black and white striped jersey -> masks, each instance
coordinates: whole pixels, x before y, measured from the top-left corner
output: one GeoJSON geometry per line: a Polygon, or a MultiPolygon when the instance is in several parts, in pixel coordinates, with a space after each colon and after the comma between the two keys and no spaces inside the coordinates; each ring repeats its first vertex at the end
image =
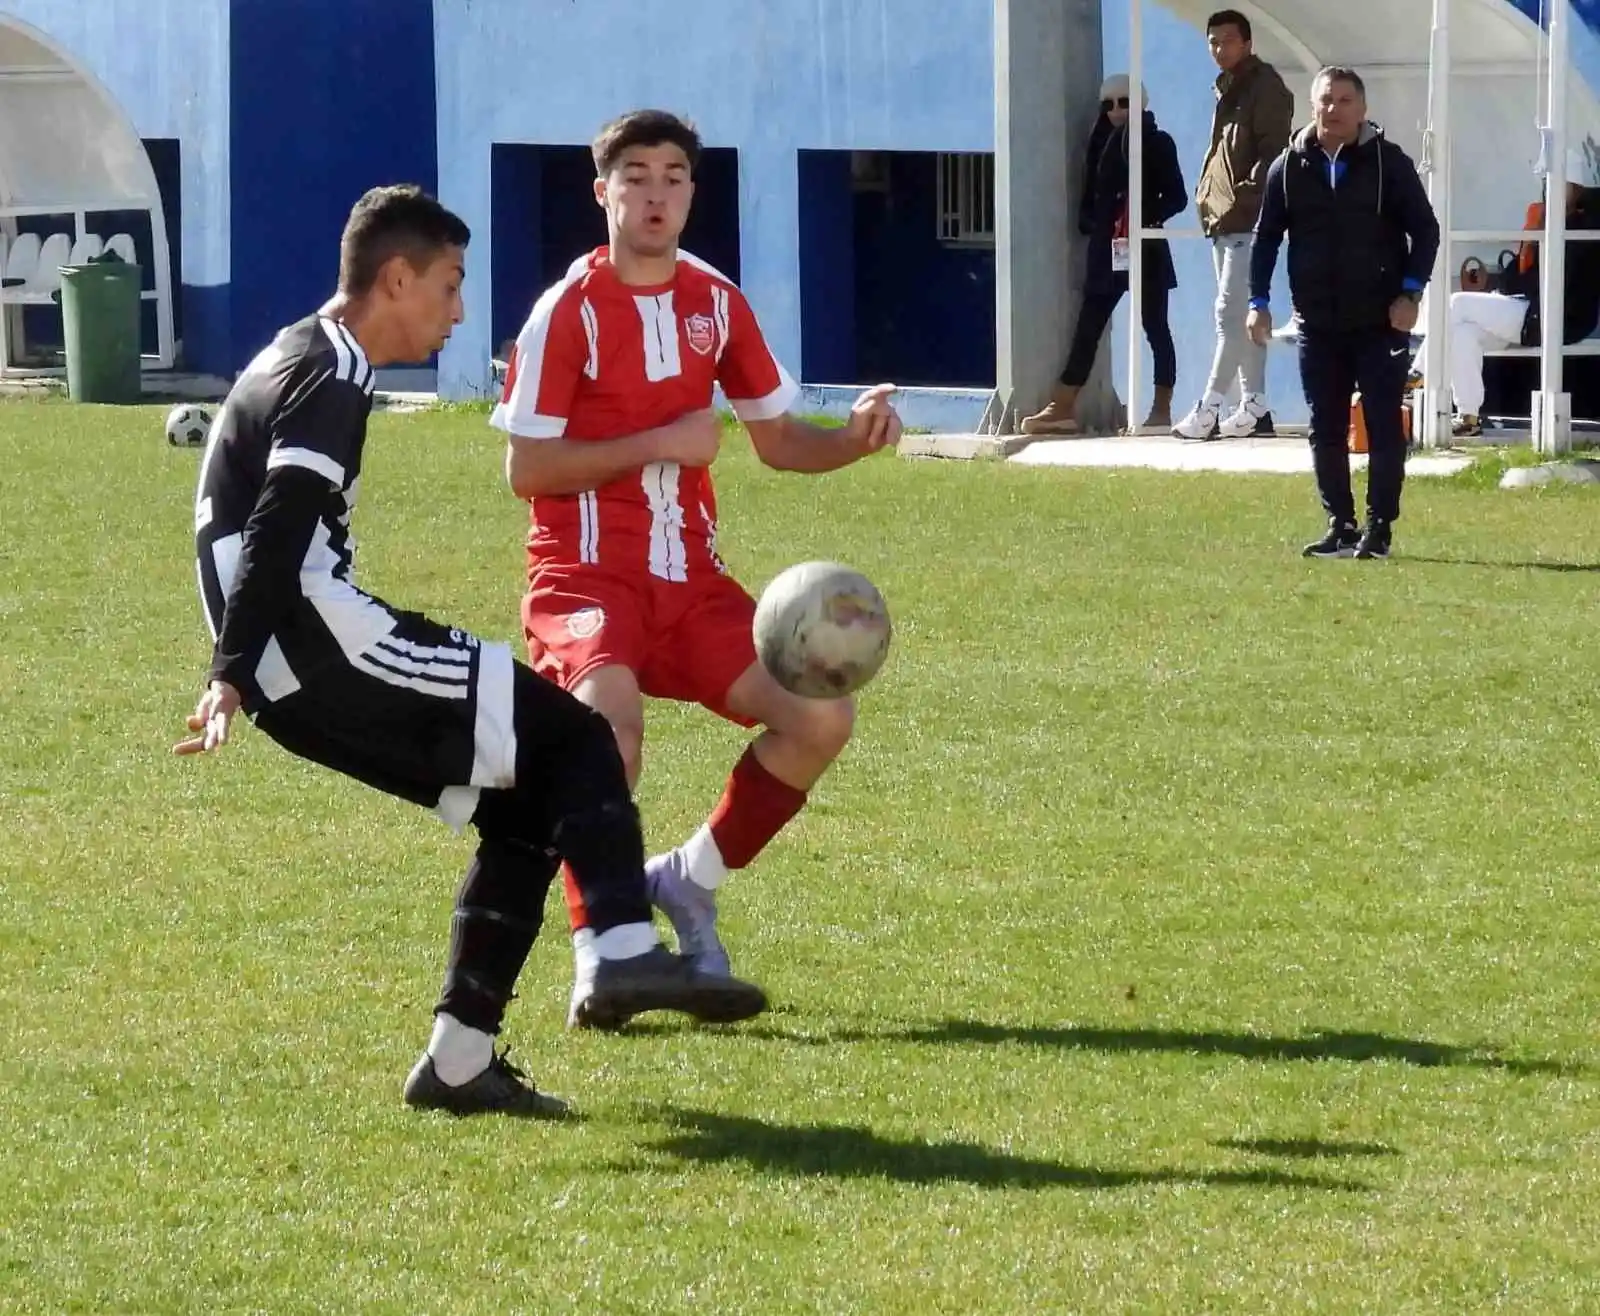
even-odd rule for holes
{"type": "Polygon", "coordinates": [[[328,664],[354,662],[395,629],[396,613],[355,587],[352,574],[354,542],[350,534],[375,373],[351,331],[334,319],[313,315],[285,329],[241,373],[215,418],[202,462],[194,512],[201,601],[215,645],[210,676],[239,688],[247,713],[292,693],[328,664]]]}

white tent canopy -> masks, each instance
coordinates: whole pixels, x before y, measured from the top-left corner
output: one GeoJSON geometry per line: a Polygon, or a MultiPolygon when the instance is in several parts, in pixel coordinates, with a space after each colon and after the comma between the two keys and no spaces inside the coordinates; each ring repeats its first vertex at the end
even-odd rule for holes
{"type": "MultiPolygon", "coordinates": [[[[1527,201],[1537,198],[1545,168],[1561,178],[1567,145],[1587,144],[1592,156],[1600,133],[1600,106],[1588,86],[1569,76],[1569,0],[1544,0],[1545,27],[1505,0],[1264,0],[1232,5],[1251,18],[1256,52],[1277,66],[1296,93],[1308,97],[1311,74],[1328,63],[1357,68],[1367,83],[1369,108],[1390,137],[1420,160],[1445,233],[1433,287],[1450,289],[1463,254],[1492,254],[1518,237],[1527,201]]],[[[1570,402],[1562,390],[1562,344],[1544,345],[1541,392],[1535,397],[1535,443],[1557,450],[1569,443],[1570,402]]],[[[1548,207],[1541,264],[1546,322],[1559,324],[1565,245],[1563,208],[1548,207]]],[[[1443,296],[1429,294],[1426,375],[1436,382],[1446,374],[1448,327],[1443,296]]],[[[1139,393],[1141,248],[1133,247],[1128,383],[1131,412],[1139,393]]],[[[1449,392],[1441,387],[1424,400],[1424,439],[1432,443],[1449,432],[1449,392]]],[[[1137,86],[1142,74],[1142,0],[1130,0],[1130,73],[1137,86]]],[[[1208,0],[1162,0],[1171,11],[1201,27],[1217,7],[1208,0]]],[[[1131,120],[1130,158],[1140,158],[1142,132],[1138,115],[1131,120]]],[[[1136,187],[1130,208],[1130,227],[1142,229],[1142,204],[1136,187]]]]}
{"type": "Polygon", "coordinates": [[[121,254],[151,268],[145,298],[155,303],[157,324],[156,365],[171,366],[174,354],[170,252],[158,184],[146,150],[130,122],[98,82],[39,32],[0,14],[0,239],[6,285],[0,292],[0,371],[20,356],[21,307],[50,304],[59,281],[58,265],[96,253],[113,240],[121,254]],[[113,213],[145,212],[150,224],[146,250],[136,250],[132,235],[99,231],[113,213]]]}

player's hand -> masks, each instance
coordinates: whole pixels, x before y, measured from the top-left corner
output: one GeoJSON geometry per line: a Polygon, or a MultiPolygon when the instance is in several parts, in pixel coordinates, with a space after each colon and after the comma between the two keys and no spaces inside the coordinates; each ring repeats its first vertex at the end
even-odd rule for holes
{"type": "Polygon", "coordinates": [[[659,460],[673,462],[686,467],[710,467],[714,462],[720,449],[722,434],[721,424],[714,409],[706,408],[683,416],[657,431],[660,450],[659,460]]]}
{"type": "Polygon", "coordinates": [[[1395,299],[1390,305],[1388,314],[1391,327],[1399,332],[1409,334],[1415,327],[1419,319],[1420,307],[1418,302],[1407,296],[1402,296],[1395,299]]]}
{"type": "Polygon", "coordinates": [[[230,684],[220,681],[213,681],[201,698],[194,713],[187,718],[188,729],[197,734],[174,745],[173,752],[178,755],[192,755],[214,750],[227,743],[231,719],[238,710],[241,702],[239,692],[230,684]]]}
{"type": "Polygon", "coordinates": [[[1252,308],[1247,316],[1246,329],[1251,341],[1258,346],[1264,347],[1268,344],[1272,331],[1273,325],[1270,311],[1263,308],[1252,308]]]}
{"type": "Polygon", "coordinates": [[[890,400],[897,389],[897,385],[885,383],[877,385],[861,394],[852,406],[846,429],[864,455],[897,445],[902,433],[902,423],[890,400]]]}

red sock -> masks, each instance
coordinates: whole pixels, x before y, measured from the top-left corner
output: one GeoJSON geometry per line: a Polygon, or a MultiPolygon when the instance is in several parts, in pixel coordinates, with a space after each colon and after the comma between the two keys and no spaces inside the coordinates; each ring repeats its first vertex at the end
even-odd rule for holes
{"type": "Polygon", "coordinates": [[[571,931],[578,932],[588,927],[588,916],[586,906],[576,879],[569,865],[563,861],[560,869],[562,878],[571,931]]]}
{"type": "Polygon", "coordinates": [[[731,871],[748,865],[803,807],[808,794],[781,781],[761,764],[752,747],[745,752],[730,774],[723,796],[709,817],[708,826],[724,864],[731,871]]]}

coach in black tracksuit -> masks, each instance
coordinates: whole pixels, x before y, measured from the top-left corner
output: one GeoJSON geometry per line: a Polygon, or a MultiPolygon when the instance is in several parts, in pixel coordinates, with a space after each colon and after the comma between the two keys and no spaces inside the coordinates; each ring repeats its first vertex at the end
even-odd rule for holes
{"type": "Polygon", "coordinates": [[[1441,239],[1437,220],[1413,161],[1367,120],[1364,84],[1354,71],[1331,67],[1319,74],[1313,87],[1314,124],[1298,133],[1268,172],[1252,250],[1250,330],[1260,342],[1271,332],[1270,287],[1280,247],[1287,235],[1291,295],[1300,320],[1300,368],[1311,419],[1310,436],[1318,488],[1330,522],[1326,536],[1305,548],[1306,556],[1379,558],[1388,556],[1404,478],[1405,442],[1401,413],[1410,354],[1409,338],[1441,239]],[[1347,447],[1351,398],[1360,389],[1370,449],[1367,525],[1357,531],[1347,447]]]}

